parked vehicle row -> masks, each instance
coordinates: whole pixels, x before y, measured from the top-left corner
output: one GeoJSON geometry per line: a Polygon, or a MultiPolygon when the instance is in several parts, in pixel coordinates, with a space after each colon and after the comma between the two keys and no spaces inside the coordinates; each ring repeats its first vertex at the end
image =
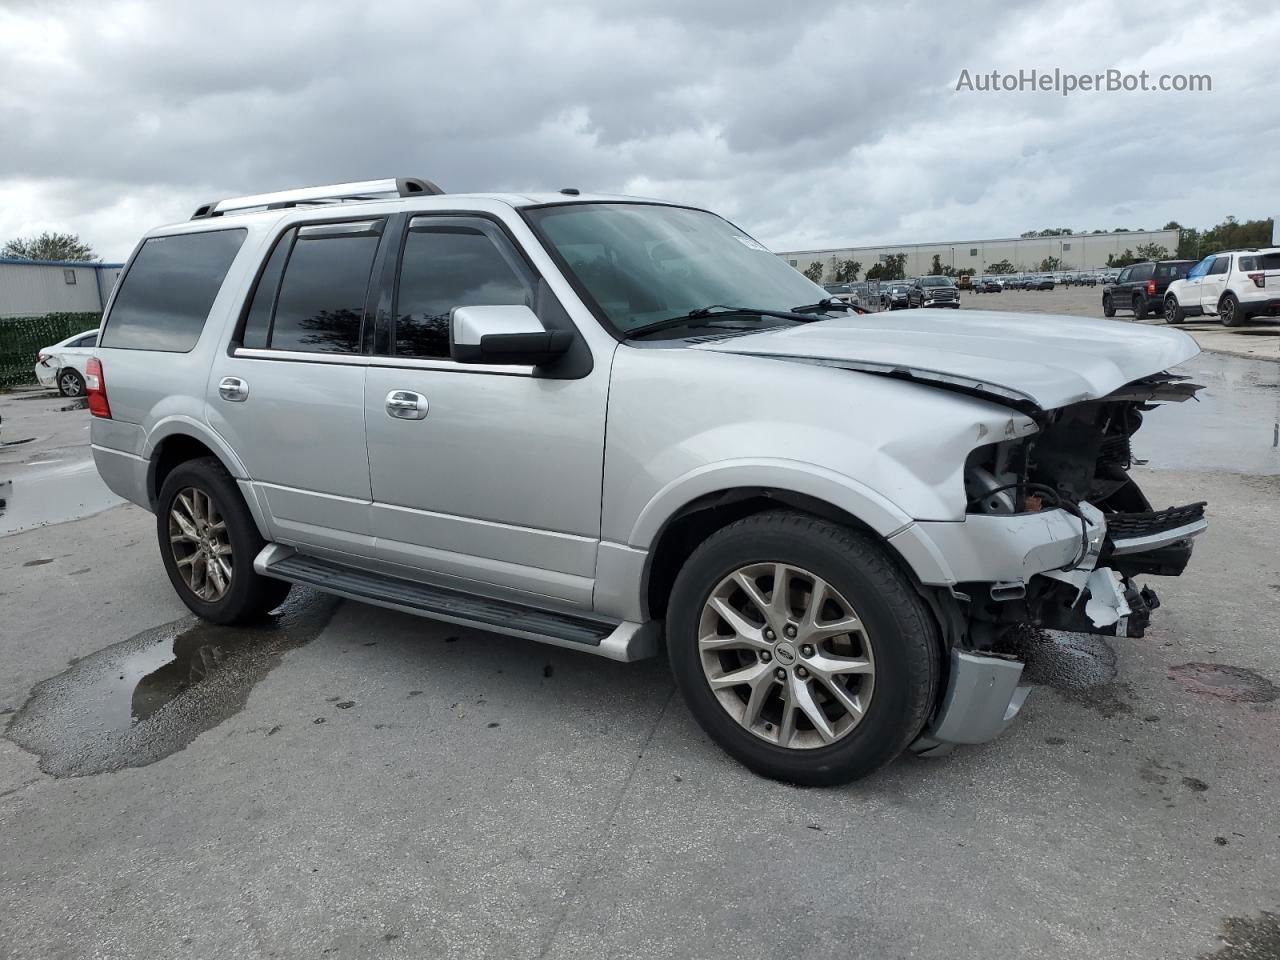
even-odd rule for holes
{"type": "Polygon", "coordinates": [[[1171,283],[1186,276],[1195,262],[1187,260],[1164,260],[1131,265],[1121,270],[1115,282],[1104,287],[1101,298],[1104,315],[1113,318],[1118,311],[1131,311],[1137,320],[1144,319],[1150,312],[1161,312],[1165,294],[1171,283]]]}
{"type": "MultiPolygon", "coordinates": [[[[1141,637],[1158,600],[1137,574],[1180,575],[1205,524],[1202,503],[1156,512],[1128,473],[1130,437],[1153,406],[1186,399],[1196,389],[1162,372],[1199,352],[1183,332],[1080,318],[1078,335],[1064,342],[1057,318],[1014,313],[942,320],[923,311],[857,317],[734,225],[709,212],[655,201],[578,194],[446,195],[432,183],[404,177],[205,203],[189,221],[150,231],[134,252],[107,306],[100,343],[86,365],[93,457],[108,488],[155,514],[157,543],[169,581],[194,613],[220,624],[247,622],[275,608],[294,585],[629,662],[664,651],[692,714],[713,741],[756,772],[804,784],[840,783],[876,770],[905,749],[931,754],[998,736],[1024,704],[1023,664],[998,649],[1027,625],[1141,637]]],[[[910,285],[908,302],[959,306],[951,280],[926,276],[910,285]]]]}

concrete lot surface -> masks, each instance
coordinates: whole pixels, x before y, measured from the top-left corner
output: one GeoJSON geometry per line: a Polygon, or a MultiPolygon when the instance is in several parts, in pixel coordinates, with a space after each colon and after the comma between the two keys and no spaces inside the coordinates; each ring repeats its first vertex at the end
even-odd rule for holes
{"type": "MultiPolygon", "coordinates": [[[[1211,523],[1184,578],[1152,581],[1164,602],[1144,640],[1074,640],[1038,650],[1032,673],[1040,682],[1021,717],[1003,739],[938,760],[903,758],[875,777],[843,789],[799,789],[756,778],[725,757],[693,724],[660,660],[626,665],[298,592],[277,624],[242,632],[206,626],[189,617],[163,575],[151,515],[130,505],[0,538],[0,800],[0,958],[456,957],[945,958],[985,957],[1240,958],[1280,957],[1280,818],[1276,817],[1280,730],[1280,454],[1271,445],[1276,365],[1205,354],[1187,367],[1207,388],[1204,402],[1155,410],[1137,439],[1138,475],[1156,506],[1209,499],[1211,523]]],[[[0,474],[38,485],[42,459],[83,464],[85,412],[0,396],[4,440],[35,436],[20,455],[1,447],[0,474]]],[[[88,493],[84,505],[47,505],[43,517],[60,520],[101,507],[88,493]]]]}

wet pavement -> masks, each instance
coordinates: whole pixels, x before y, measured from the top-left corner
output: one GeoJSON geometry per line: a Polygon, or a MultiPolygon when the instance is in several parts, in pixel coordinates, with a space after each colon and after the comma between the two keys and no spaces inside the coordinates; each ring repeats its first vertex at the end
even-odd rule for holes
{"type": "Polygon", "coordinates": [[[259,626],[232,628],[208,623],[191,616],[141,633],[76,660],[66,671],[36,686],[24,706],[11,718],[4,735],[39,758],[41,772],[57,777],[84,776],[155,762],[183,748],[202,733],[217,726],[243,707],[253,686],[278,664],[283,654],[314,639],[328,621],[338,601],[300,589],[259,626]]]}
{"type": "Polygon", "coordinates": [[[1173,370],[1204,386],[1194,399],[1178,404],[1167,404],[1146,414],[1141,428],[1134,438],[1134,455],[1149,460],[1153,469],[1224,470],[1242,474],[1272,476],[1280,474],[1280,449],[1277,431],[1280,420],[1280,362],[1247,359],[1205,352],[1173,370]]]}
{"type": "MultiPolygon", "coordinates": [[[[802,790],[752,777],[707,741],[682,707],[661,660],[626,665],[304,593],[294,594],[277,620],[243,631],[197,623],[173,595],[155,550],[153,518],[132,505],[0,538],[0,897],[0,957],[309,957],[905,957],[1276,958],[1280,897],[1280,830],[1275,827],[1275,784],[1280,781],[1280,574],[1278,474],[1265,431],[1254,429],[1275,395],[1266,364],[1201,356],[1186,371],[1207,387],[1201,401],[1153,410],[1137,440],[1135,475],[1156,504],[1208,500],[1211,523],[1184,578],[1152,581],[1164,601],[1142,641],[1067,634],[1040,636],[1027,652],[1033,692],[1022,715],[1002,739],[937,761],[905,757],[871,779],[840,790],[802,790]]],[[[0,447],[0,476],[73,464],[84,413],[48,411],[30,451],[0,447]]],[[[5,409],[4,438],[19,436],[20,420],[5,409]]]]}

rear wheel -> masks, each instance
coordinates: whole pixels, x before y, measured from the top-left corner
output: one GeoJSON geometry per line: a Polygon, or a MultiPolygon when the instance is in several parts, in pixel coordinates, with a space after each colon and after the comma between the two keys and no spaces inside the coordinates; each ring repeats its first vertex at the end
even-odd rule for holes
{"type": "Polygon", "coordinates": [[[85,395],[85,383],[79,372],[71,368],[66,368],[59,372],[57,379],[57,385],[60,393],[67,397],[79,397],[85,395]]]}
{"type": "Polygon", "coordinates": [[[1115,316],[1116,311],[1112,299],[1109,294],[1104,294],[1102,298],[1102,304],[1104,316],[1110,318],[1115,316]]]}
{"type": "Polygon", "coordinates": [[[1221,300],[1218,307],[1218,314],[1224,326],[1233,327],[1243,325],[1246,319],[1242,313],[1238,299],[1233,293],[1227,293],[1221,300]]]}
{"type": "Polygon", "coordinates": [[[227,624],[249,621],[262,616],[283,602],[290,588],[288,583],[259,575],[253,570],[253,560],[265,545],[232,477],[216,458],[208,457],[182,462],[165,479],[157,506],[157,532],[164,565],[176,592],[193,612],[213,622],[227,624]]]}
{"type": "Polygon", "coordinates": [[[940,645],[934,620],[907,578],[872,537],[833,523],[799,513],[772,512],[748,517],[714,534],[694,552],[678,575],[667,611],[668,656],[678,685],[699,725],[726,751],[758,774],[805,785],[838,784],[865,776],[892,760],[919,734],[933,705],[939,677],[940,645]]]}
{"type": "Polygon", "coordinates": [[[1137,295],[1133,298],[1132,309],[1135,320],[1141,320],[1146,318],[1148,310],[1146,298],[1141,295],[1137,295]]]}
{"type": "Polygon", "coordinates": [[[1174,296],[1170,295],[1164,300],[1164,316],[1166,323],[1173,324],[1181,324],[1185,319],[1185,313],[1174,296]]]}

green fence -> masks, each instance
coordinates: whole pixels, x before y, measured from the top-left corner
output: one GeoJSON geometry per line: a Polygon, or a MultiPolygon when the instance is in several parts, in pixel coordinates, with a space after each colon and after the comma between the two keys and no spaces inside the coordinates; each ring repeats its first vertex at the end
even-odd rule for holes
{"type": "Polygon", "coordinates": [[[55,344],[76,333],[94,328],[101,323],[101,315],[97,312],[62,312],[36,316],[0,318],[0,388],[36,382],[34,369],[38,352],[41,348],[55,344]]]}

